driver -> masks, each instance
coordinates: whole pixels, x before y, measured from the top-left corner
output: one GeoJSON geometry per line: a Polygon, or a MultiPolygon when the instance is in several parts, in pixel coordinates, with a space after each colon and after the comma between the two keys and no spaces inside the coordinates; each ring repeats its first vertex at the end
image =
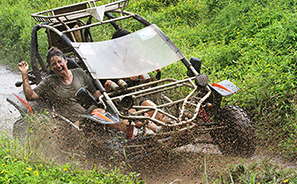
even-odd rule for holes
{"type": "MultiPolygon", "coordinates": [[[[75,97],[75,93],[82,87],[86,87],[90,92],[97,100],[101,94],[99,90],[97,90],[86,73],[80,68],[68,69],[67,65],[67,61],[65,56],[62,51],[55,47],[52,47],[48,52],[46,58],[47,63],[55,74],[50,75],[46,78],[41,81],[33,90],[29,83],[28,70],[29,68],[27,63],[23,61],[18,64],[18,67],[22,74],[23,86],[23,90],[25,94],[26,99],[29,101],[41,100],[52,106],[56,112],[68,118],[74,122],[78,122],[80,114],[87,114],[93,110],[103,113],[104,109],[95,109],[94,106],[91,106],[92,109],[86,109],[77,102],[75,97]]],[[[128,121],[123,120],[119,123],[109,125],[119,130],[126,132],[128,123],[128,121]]]]}
{"type": "MultiPolygon", "coordinates": [[[[29,84],[28,69],[28,64],[23,61],[18,64],[18,67],[22,74],[23,85],[23,89],[25,96],[28,101],[32,101],[41,100],[52,106],[56,112],[68,118],[74,122],[77,122],[79,119],[79,115],[85,113],[89,112],[91,109],[87,110],[78,103],[75,98],[75,93],[82,87],[86,87],[97,100],[101,94],[99,90],[96,89],[85,72],[80,68],[68,69],[67,65],[67,61],[65,56],[57,47],[52,47],[48,52],[46,58],[47,63],[51,68],[54,73],[41,81],[33,90],[29,84]]],[[[123,121],[119,123],[110,126],[118,129],[122,131],[126,131],[126,126],[123,121]]]]}

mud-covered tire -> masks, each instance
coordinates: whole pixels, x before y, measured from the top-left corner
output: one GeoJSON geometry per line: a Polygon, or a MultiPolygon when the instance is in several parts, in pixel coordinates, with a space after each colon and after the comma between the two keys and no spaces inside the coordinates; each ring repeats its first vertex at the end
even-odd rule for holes
{"type": "Polygon", "coordinates": [[[214,119],[219,125],[227,126],[224,128],[220,128],[213,130],[210,134],[213,140],[214,144],[218,145],[219,148],[222,154],[231,155],[238,155],[247,157],[252,156],[255,151],[256,147],[256,142],[254,128],[250,119],[244,111],[240,108],[236,106],[227,106],[220,109],[214,119]]]}

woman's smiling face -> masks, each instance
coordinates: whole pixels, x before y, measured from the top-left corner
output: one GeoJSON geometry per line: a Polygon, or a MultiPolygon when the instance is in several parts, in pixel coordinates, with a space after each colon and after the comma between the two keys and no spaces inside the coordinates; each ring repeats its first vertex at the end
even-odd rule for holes
{"type": "Polygon", "coordinates": [[[65,60],[62,56],[58,56],[56,55],[52,57],[50,61],[50,65],[52,70],[60,77],[64,78],[66,75],[68,69],[67,66],[67,60],[65,60]]]}

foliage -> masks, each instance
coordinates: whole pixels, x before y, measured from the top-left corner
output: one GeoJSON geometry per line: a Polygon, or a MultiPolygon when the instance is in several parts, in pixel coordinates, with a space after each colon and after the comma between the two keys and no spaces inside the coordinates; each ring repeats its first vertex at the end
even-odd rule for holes
{"type": "Polygon", "coordinates": [[[101,172],[96,169],[89,170],[87,172],[78,168],[74,169],[71,168],[71,165],[67,165],[59,166],[49,165],[45,163],[33,163],[29,161],[26,157],[22,158],[14,158],[9,155],[1,155],[0,178],[0,183],[111,183],[109,184],[118,183],[144,183],[142,182],[138,182],[135,173],[131,173],[130,176],[126,176],[120,173],[120,170],[116,168],[113,170],[105,170],[101,172]]]}

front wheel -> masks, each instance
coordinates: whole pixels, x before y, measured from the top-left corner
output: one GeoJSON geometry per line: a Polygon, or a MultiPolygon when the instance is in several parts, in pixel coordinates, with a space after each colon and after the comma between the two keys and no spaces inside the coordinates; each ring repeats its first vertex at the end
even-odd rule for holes
{"type": "Polygon", "coordinates": [[[214,143],[218,146],[220,150],[223,154],[232,155],[251,156],[255,151],[256,145],[254,129],[252,123],[246,113],[240,108],[236,106],[227,106],[220,109],[214,118],[214,122],[215,120],[219,125],[226,126],[223,128],[219,128],[215,129],[210,133],[212,137],[214,143]]]}

